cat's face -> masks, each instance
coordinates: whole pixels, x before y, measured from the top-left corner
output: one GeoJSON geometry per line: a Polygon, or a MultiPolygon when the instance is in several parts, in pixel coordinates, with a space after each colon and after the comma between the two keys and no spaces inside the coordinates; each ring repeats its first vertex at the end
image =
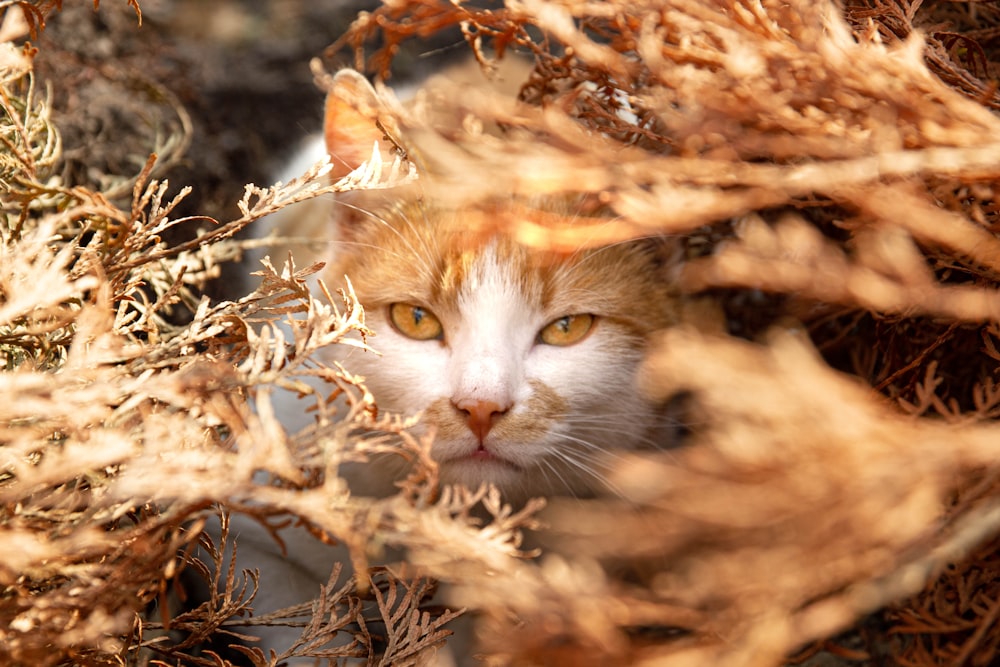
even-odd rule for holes
{"type": "MultiPolygon", "coordinates": [[[[509,499],[556,494],[582,494],[600,486],[604,469],[616,451],[649,445],[659,411],[636,390],[635,375],[648,335],[674,322],[675,305],[665,286],[663,260],[656,242],[629,243],[563,255],[528,249],[501,235],[484,236],[467,230],[477,227],[469,217],[488,213],[440,210],[411,190],[358,193],[335,216],[341,229],[329,280],[348,275],[377,337],[370,342],[381,355],[355,354],[345,364],[363,377],[381,409],[406,414],[423,413],[422,428],[434,431],[433,457],[439,463],[442,481],[475,487],[484,482],[496,483],[509,499]]],[[[514,201],[495,206],[487,215],[518,215],[514,201]]],[[[330,143],[331,154],[347,155],[342,143],[330,143]]],[[[566,204],[549,203],[542,206],[557,209],[566,204]]]]}

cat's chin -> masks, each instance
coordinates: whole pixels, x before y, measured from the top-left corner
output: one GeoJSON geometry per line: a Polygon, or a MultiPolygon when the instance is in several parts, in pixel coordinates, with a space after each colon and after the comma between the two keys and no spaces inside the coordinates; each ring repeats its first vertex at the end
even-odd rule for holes
{"type": "Polygon", "coordinates": [[[439,472],[442,482],[446,484],[462,484],[471,488],[475,488],[484,483],[494,484],[502,489],[521,484],[525,473],[521,467],[487,450],[481,448],[471,453],[457,456],[439,462],[439,472]]]}

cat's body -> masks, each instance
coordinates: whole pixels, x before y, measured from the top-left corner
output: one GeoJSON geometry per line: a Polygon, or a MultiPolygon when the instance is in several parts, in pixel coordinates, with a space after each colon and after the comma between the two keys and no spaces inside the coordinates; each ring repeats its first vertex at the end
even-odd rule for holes
{"type": "MultiPolygon", "coordinates": [[[[514,504],[534,496],[587,495],[606,487],[603,472],[621,450],[661,446],[663,413],[640,394],[634,378],[650,334],[676,322],[675,301],[669,292],[663,243],[646,240],[563,254],[523,247],[502,234],[481,233],[470,216],[518,216],[526,205],[572,217],[578,205],[570,199],[525,202],[514,197],[475,211],[451,211],[423,198],[419,183],[401,188],[350,193],[324,212],[320,221],[283,216],[279,236],[321,235],[318,255],[330,262],[322,277],[330,285],[341,285],[347,275],[376,335],[369,343],[380,355],[358,351],[339,361],[350,371],[363,376],[381,411],[422,416],[420,428],[434,433],[432,454],[440,467],[441,483],[478,487],[483,481],[497,485],[514,504]]],[[[248,540],[240,548],[243,568],[263,564],[258,607],[274,609],[299,601],[306,590],[316,592],[331,568],[334,553],[304,533],[290,536],[289,558],[285,561],[266,535],[252,536],[253,526],[242,524],[248,540]]],[[[382,110],[373,90],[357,73],[339,72],[326,106],[326,143],[338,177],[357,167],[385,137],[376,119],[382,110]]],[[[389,463],[365,492],[389,491],[404,469],[389,463]]],[[[273,643],[290,639],[288,632],[266,639],[273,643]]]]}

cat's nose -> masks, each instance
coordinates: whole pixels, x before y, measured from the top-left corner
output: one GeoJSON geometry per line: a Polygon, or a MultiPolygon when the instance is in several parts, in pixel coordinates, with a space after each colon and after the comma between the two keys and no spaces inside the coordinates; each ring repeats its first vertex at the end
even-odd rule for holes
{"type": "Polygon", "coordinates": [[[482,443],[493,426],[497,417],[506,412],[508,408],[491,401],[479,400],[462,400],[454,403],[457,408],[467,414],[467,422],[470,429],[482,443]]]}

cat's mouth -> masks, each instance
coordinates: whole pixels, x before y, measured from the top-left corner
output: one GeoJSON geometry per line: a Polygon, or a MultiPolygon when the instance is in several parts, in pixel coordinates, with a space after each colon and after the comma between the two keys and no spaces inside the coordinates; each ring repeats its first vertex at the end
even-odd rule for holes
{"type": "Polygon", "coordinates": [[[512,471],[518,472],[522,472],[522,468],[516,464],[498,455],[489,449],[483,446],[479,446],[476,450],[470,453],[455,456],[440,462],[442,464],[446,464],[453,465],[460,464],[484,467],[496,466],[505,468],[512,471]]]}

